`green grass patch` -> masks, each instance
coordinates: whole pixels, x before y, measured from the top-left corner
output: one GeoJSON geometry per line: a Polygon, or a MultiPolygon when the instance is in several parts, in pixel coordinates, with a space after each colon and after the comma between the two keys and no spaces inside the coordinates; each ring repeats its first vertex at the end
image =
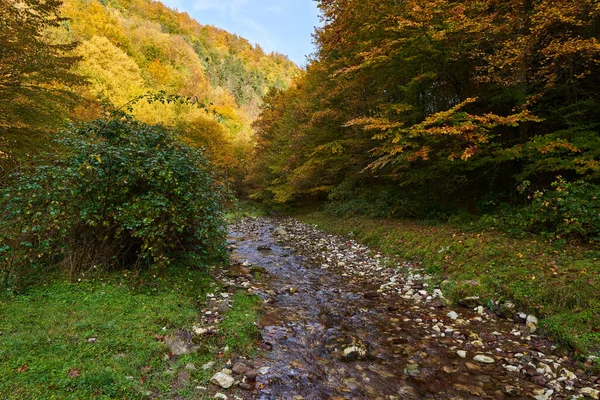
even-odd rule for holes
{"type": "Polygon", "coordinates": [[[260,335],[260,331],[257,325],[262,304],[262,299],[258,296],[241,292],[234,295],[232,299],[232,307],[226,314],[220,326],[220,332],[224,337],[224,341],[231,351],[249,356],[253,356],[255,352],[255,344],[260,335]]]}
{"type": "Polygon", "coordinates": [[[597,249],[575,245],[558,246],[552,242],[535,236],[516,238],[501,232],[481,229],[474,224],[461,226],[444,224],[430,224],[416,221],[378,220],[362,217],[336,218],[321,211],[300,217],[305,221],[317,225],[322,229],[338,234],[351,234],[360,241],[376,248],[384,253],[422,264],[426,271],[434,276],[438,283],[444,282],[445,293],[452,299],[475,294],[481,296],[491,304],[492,300],[509,299],[515,302],[521,310],[537,314],[543,318],[542,327],[557,339],[583,353],[600,353],[600,254],[597,249]]]}
{"type": "Polygon", "coordinates": [[[249,352],[258,332],[256,324],[261,299],[245,294],[238,294],[233,297],[233,308],[225,314],[220,335],[208,338],[198,353],[172,358],[166,357],[169,351],[160,337],[171,333],[176,329],[190,328],[199,319],[199,308],[205,301],[206,293],[218,291],[217,285],[206,272],[180,267],[172,267],[161,273],[143,273],[123,272],[77,283],[59,282],[29,288],[20,294],[0,296],[0,399],[77,399],[140,398],[157,397],[200,398],[201,393],[194,393],[194,385],[207,385],[213,370],[204,371],[199,367],[209,361],[217,361],[217,366],[224,361],[220,355],[224,346],[228,345],[232,351],[249,352]],[[197,365],[197,371],[189,372],[191,382],[176,386],[177,376],[189,362],[197,365]]]}

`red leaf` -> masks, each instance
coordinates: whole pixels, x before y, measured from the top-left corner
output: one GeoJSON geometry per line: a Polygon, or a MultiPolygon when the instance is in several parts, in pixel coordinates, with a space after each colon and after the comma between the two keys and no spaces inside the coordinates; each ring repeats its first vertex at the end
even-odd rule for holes
{"type": "Polygon", "coordinates": [[[28,364],[25,364],[20,367],[15,369],[14,371],[18,373],[20,373],[27,372],[29,368],[28,364]]]}

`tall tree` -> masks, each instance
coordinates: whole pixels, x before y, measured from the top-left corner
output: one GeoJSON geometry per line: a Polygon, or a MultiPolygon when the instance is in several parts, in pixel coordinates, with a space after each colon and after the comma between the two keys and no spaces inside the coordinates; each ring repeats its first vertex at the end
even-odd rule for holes
{"type": "Polygon", "coordinates": [[[79,59],[70,53],[78,44],[69,40],[60,40],[57,35],[52,35],[51,30],[61,28],[67,20],[58,14],[62,1],[58,0],[0,0],[0,125],[8,126],[18,124],[37,122],[54,114],[57,101],[63,101],[72,95],[64,86],[83,83],[84,79],[70,70],[79,59]]]}

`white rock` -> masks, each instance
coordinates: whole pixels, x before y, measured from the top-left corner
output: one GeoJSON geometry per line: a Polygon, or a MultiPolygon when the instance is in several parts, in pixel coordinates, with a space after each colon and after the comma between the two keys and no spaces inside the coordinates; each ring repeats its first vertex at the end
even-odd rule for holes
{"type": "Polygon", "coordinates": [[[582,388],[581,390],[580,388],[580,393],[584,395],[586,397],[594,399],[600,399],[600,391],[592,388],[582,388]]]}
{"type": "Polygon", "coordinates": [[[235,380],[232,376],[224,372],[217,372],[211,379],[211,383],[212,383],[221,387],[222,388],[227,389],[234,385],[235,380]]]}
{"type": "Polygon", "coordinates": [[[474,360],[482,363],[486,363],[490,364],[495,362],[495,359],[489,356],[478,354],[472,359],[474,360]]]}
{"type": "Polygon", "coordinates": [[[483,315],[484,314],[484,310],[483,306],[478,306],[477,308],[477,312],[479,315],[483,315]]]}
{"type": "Polygon", "coordinates": [[[577,379],[577,376],[572,372],[566,369],[564,369],[561,371],[563,376],[569,381],[573,381],[577,379]]]}
{"type": "Polygon", "coordinates": [[[458,356],[464,359],[465,357],[466,359],[467,353],[467,352],[463,350],[458,350],[457,353],[458,356]]]}
{"type": "Polygon", "coordinates": [[[228,398],[225,394],[221,393],[216,393],[214,397],[215,399],[228,400],[228,398]]]}
{"type": "Polygon", "coordinates": [[[526,325],[530,330],[531,333],[534,333],[537,329],[539,321],[538,320],[535,316],[531,315],[528,315],[526,321],[526,325]]]}
{"type": "Polygon", "coordinates": [[[504,367],[507,371],[512,372],[518,372],[519,370],[519,368],[513,365],[504,365],[504,367]]]}
{"type": "Polygon", "coordinates": [[[454,311],[452,311],[447,314],[447,315],[450,319],[454,320],[458,319],[459,315],[454,311]]]}
{"type": "Polygon", "coordinates": [[[552,396],[554,394],[554,390],[548,389],[535,389],[534,392],[535,396],[533,397],[537,400],[549,400],[552,396]]]}

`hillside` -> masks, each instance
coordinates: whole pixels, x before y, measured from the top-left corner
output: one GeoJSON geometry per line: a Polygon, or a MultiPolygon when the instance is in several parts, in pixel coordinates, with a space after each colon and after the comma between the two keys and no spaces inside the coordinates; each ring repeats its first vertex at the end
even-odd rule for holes
{"type": "MultiPolygon", "coordinates": [[[[89,120],[100,116],[102,103],[108,103],[116,108],[122,107],[136,97],[152,91],[197,98],[202,103],[211,104],[215,112],[210,114],[194,106],[151,104],[140,102],[134,106],[133,115],[141,121],[177,127],[187,142],[199,147],[206,147],[209,156],[235,176],[241,176],[241,161],[251,136],[251,124],[260,111],[263,96],[272,88],[285,89],[301,70],[285,56],[280,54],[267,54],[257,45],[253,45],[243,38],[211,26],[203,26],[185,13],[179,13],[155,1],[138,0],[94,1],[65,0],[60,11],[67,20],[61,22],[62,27],[52,29],[47,34],[55,42],[79,42],[74,54],[82,58],[72,71],[87,78],[89,84],[72,89],[80,96],[77,104],[70,103],[70,118],[59,118],[59,127],[69,120],[89,120]]],[[[35,127],[47,132],[49,121],[36,121],[34,125],[20,128],[7,135],[9,153],[22,158],[40,147],[41,137],[32,133],[35,127]]]]}

